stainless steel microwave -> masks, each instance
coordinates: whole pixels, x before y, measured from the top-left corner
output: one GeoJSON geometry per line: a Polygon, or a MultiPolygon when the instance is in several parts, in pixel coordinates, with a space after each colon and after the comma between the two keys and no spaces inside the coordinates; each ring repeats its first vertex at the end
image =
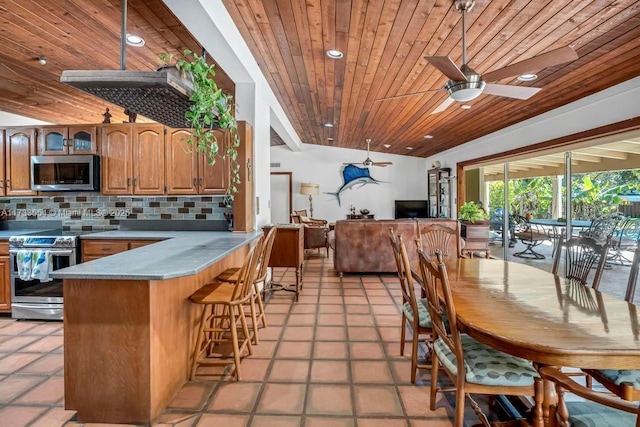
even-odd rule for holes
{"type": "Polygon", "coordinates": [[[100,157],[96,155],[63,155],[59,156],[31,156],[31,189],[37,191],[99,191],[100,187],[100,157]]]}

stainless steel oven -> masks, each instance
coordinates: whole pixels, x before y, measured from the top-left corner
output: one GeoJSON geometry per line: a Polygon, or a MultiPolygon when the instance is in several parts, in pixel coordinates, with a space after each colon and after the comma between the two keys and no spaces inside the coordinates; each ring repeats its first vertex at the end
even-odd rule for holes
{"type": "Polygon", "coordinates": [[[53,271],[77,264],[77,237],[73,236],[12,236],[9,240],[11,275],[11,286],[12,318],[23,319],[63,320],[63,290],[62,279],[52,279],[48,281],[43,281],[33,278],[21,278],[19,273],[17,255],[19,251],[47,251],[50,257],[49,275],[53,271]]]}

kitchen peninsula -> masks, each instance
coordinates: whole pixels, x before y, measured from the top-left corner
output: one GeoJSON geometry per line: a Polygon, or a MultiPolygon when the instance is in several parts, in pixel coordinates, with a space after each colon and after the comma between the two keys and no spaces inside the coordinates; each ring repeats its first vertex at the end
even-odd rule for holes
{"type": "Polygon", "coordinates": [[[260,231],[243,233],[213,232],[131,231],[110,231],[88,235],[86,239],[120,240],[124,242],[145,240],[162,241],[53,272],[54,277],[64,279],[64,324],[65,408],[77,411],[78,422],[150,424],[162,411],[179,388],[188,378],[191,354],[197,328],[198,307],[189,303],[189,296],[226,268],[241,265],[251,243],[261,235],[260,231]]]}

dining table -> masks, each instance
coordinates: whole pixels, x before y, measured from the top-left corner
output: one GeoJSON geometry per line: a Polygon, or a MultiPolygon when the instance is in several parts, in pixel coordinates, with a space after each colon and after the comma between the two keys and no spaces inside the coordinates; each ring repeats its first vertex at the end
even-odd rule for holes
{"type": "MultiPolygon", "coordinates": [[[[521,263],[490,259],[472,259],[450,258],[445,261],[460,328],[478,341],[507,353],[532,361],[535,366],[557,366],[600,369],[640,369],[640,336],[636,306],[621,299],[566,280],[543,270],[521,263]]],[[[547,424],[550,405],[556,402],[555,391],[551,384],[545,384],[545,395],[543,405],[544,423],[534,422],[536,426],[547,424]]]]}

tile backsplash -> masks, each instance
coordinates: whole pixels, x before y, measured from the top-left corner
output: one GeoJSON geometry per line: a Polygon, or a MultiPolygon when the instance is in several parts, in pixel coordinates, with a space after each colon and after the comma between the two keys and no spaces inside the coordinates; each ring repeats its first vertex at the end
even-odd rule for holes
{"type": "Polygon", "coordinates": [[[60,220],[65,230],[106,230],[119,228],[121,220],[220,220],[224,221],[233,212],[231,208],[219,207],[225,200],[224,196],[160,196],[154,197],[108,196],[91,193],[74,193],[66,195],[12,198],[0,198],[0,219],[21,221],[46,220],[60,220]]]}

